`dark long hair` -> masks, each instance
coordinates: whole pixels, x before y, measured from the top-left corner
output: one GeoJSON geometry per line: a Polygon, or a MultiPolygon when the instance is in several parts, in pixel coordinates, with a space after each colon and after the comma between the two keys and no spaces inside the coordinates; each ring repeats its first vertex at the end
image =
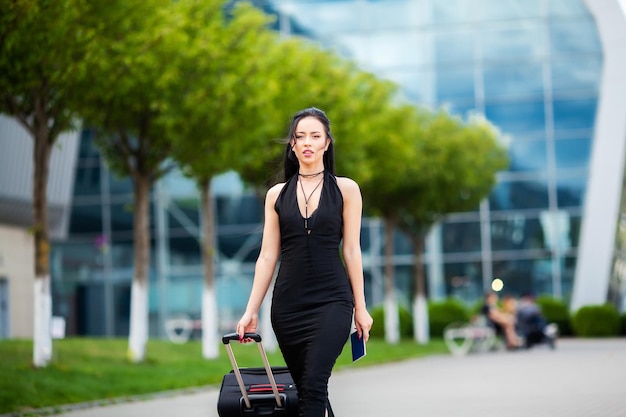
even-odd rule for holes
{"type": "Polygon", "coordinates": [[[306,117],[313,117],[320,121],[324,126],[326,135],[330,142],[328,148],[325,152],[323,157],[324,169],[332,175],[336,175],[334,159],[334,148],[333,146],[334,140],[331,134],[330,125],[330,121],[323,111],[314,107],[310,107],[297,112],[293,117],[291,123],[285,151],[284,166],[284,182],[299,172],[299,163],[292,149],[290,141],[295,138],[295,130],[300,120],[306,117]]]}

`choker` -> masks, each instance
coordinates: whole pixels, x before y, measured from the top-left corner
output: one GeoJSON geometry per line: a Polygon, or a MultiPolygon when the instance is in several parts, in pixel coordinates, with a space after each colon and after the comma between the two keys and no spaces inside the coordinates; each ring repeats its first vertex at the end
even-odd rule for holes
{"type": "Polygon", "coordinates": [[[298,173],[299,176],[303,178],[313,178],[325,172],[323,170],[316,173],[310,174],[304,174],[298,173]]]}

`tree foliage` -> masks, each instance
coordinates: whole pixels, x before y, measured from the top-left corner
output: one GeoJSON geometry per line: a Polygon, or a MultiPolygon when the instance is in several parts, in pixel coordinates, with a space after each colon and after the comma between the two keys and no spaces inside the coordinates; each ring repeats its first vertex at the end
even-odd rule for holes
{"type": "Polygon", "coordinates": [[[184,173],[195,181],[201,194],[202,226],[202,247],[204,270],[204,288],[202,300],[203,355],[208,358],[216,357],[218,344],[217,333],[218,323],[215,284],[215,240],[214,214],[210,189],[211,179],[218,174],[251,163],[262,150],[259,139],[266,130],[265,111],[268,93],[265,81],[273,75],[269,72],[265,52],[272,49],[277,35],[266,27],[270,18],[247,4],[239,4],[226,11],[223,1],[191,1],[177,2],[175,11],[183,23],[184,47],[180,53],[179,79],[184,82],[169,100],[172,105],[167,133],[174,141],[172,156],[184,173]]]}
{"type": "Polygon", "coordinates": [[[34,308],[35,324],[33,350],[33,362],[35,366],[45,366],[52,355],[52,343],[49,328],[51,317],[51,307],[48,222],[47,215],[47,187],[51,150],[61,133],[75,127],[78,106],[75,99],[81,92],[75,82],[75,75],[89,58],[93,49],[92,32],[87,28],[80,30],[80,17],[87,4],[81,0],[0,0],[0,111],[14,117],[33,138],[34,159],[33,190],[33,229],[35,244],[35,289],[34,308]]]}
{"type": "Polygon", "coordinates": [[[488,121],[477,115],[473,115],[466,121],[457,116],[452,116],[442,109],[421,123],[419,139],[412,141],[412,146],[415,162],[409,166],[403,188],[406,195],[405,206],[400,221],[401,227],[412,235],[424,236],[432,224],[448,214],[476,209],[481,200],[489,194],[496,182],[496,174],[507,166],[508,162],[505,148],[499,133],[488,121]]]}
{"type": "Polygon", "coordinates": [[[179,69],[180,50],[185,47],[177,15],[172,12],[173,4],[168,0],[117,1],[89,3],[90,7],[83,16],[83,26],[94,28],[94,39],[99,48],[93,52],[89,66],[77,75],[76,83],[82,87],[82,114],[90,125],[96,126],[98,131],[97,142],[112,170],[122,176],[131,176],[134,189],[133,218],[134,267],[131,300],[129,356],[133,362],[143,362],[148,335],[148,277],[150,261],[150,190],[153,184],[174,165],[167,163],[172,149],[172,138],[168,135],[169,113],[174,104],[171,99],[180,91],[181,79],[179,69]]]}

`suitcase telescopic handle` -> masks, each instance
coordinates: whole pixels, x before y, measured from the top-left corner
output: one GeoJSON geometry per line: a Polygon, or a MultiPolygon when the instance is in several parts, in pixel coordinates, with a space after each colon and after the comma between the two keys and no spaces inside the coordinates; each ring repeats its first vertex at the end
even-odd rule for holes
{"type": "MultiPolygon", "coordinates": [[[[230,333],[222,337],[222,341],[225,346],[236,378],[241,391],[246,408],[251,409],[251,404],[245,386],[231,346],[229,341],[239,340],[239,336],[238,333],[230,333]]],[[[264,364],[264,365],[278,408],[283,406],[282,402],[273,373],[270,366],[266,353],[261,342],[261,336],[256,333],[245,333],[243,338],[249,338],[255,341],[264,364]]]]}
{"type": "MultiPolygon", "coordinates": [[[[222,338],[222,343],[226,345],[227,343],[228,345],[230,341],[238,341],[239,337],[238,333],[231,333],[224,335],[222,338]]],[[[255,342],[260,343],[262,340],[261,336],[257,333],[244,333],[244,338],[249,338],[254,340],[255,342]]]]}

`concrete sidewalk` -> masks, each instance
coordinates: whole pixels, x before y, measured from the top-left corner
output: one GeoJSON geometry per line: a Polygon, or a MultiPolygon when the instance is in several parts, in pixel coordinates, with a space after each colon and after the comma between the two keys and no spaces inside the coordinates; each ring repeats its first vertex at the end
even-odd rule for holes
{"type": "MultiPolygon", "coordinates": [[[[441,417],[626,417],[626,338],[591,340],[560,340],[554,352],[543,346],[538,346],[529,351],[508,352],[504,351],[470,355],[465,357],[437,356],[387,365],[338,371],[332,376],[329,389],[335,414],[339,417],[377,417],[400,416],[441,417]]],[[[217,417],[216,407],[218,392],[215,388],[198,392],[129,403],[82,409],[64,413],[62,417],[217,417]]]]}

